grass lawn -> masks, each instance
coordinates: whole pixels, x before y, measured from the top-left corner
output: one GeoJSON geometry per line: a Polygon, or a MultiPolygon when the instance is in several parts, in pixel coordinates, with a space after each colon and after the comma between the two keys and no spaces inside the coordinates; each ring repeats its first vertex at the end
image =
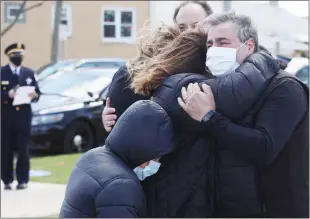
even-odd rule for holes
{"type": "Polygon", "coordinates": [[[32,157],[31,160],[31,169],[34,170],[43,170],[51,172],[51,176],[37,177],[31,177],[30,181],[41,182],[53,183],[60,184],[66,184],[73,168],[79,158],[80,158],[81,154],[71,154],[69,155],[55,155],[40,157],[32,157]]]}

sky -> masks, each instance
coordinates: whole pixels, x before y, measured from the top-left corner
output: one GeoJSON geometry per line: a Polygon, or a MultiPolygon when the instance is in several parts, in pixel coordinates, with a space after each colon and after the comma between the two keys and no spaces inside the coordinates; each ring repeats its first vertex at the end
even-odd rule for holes
{"type": "MultiPolygon", "coordinates": [[[[309,5],[309,1],[279,1],[279,7],[286,9],[286,10],[295,15],[303,17],[307,17],[308,15],[309,5]]],[[[257,2],[265,3],[268,1],[258,1],[257,2]]]]}

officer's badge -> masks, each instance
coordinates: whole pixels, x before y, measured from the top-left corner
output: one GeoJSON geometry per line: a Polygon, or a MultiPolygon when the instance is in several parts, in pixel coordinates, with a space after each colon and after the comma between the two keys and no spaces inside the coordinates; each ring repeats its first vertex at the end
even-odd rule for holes
{"type": "Polygon", "coordinates": [[[31,84],[32,80],[31,78],[27,78],[26,81],[27,85],[31,84]]]}
{"type": "Polygon", "coordinates": [[[1,81],[1,85],[9,85],[9,81],[1,81]]]}

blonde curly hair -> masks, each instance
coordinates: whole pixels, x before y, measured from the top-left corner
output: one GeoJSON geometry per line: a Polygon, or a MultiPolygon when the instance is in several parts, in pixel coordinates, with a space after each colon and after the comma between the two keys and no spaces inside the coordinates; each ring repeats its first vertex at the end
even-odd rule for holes
{"type": "Polygon", "coordinates": [[[130,87],[137,94],[149,96],[162,82],[168,76],[180,73],[185,73],[210,74],[206,69],[205,63],[206,59],[207,48],[206,44],[207,40],[207,32],[200,26],[194,28],[190,27],[186,30],[182,30],[176,26],[162,25],[153,31],[149,31],[146,35],[141,35],[138,54],[136,58],[128,62],[127,65],[131,81],[130,87]]]}

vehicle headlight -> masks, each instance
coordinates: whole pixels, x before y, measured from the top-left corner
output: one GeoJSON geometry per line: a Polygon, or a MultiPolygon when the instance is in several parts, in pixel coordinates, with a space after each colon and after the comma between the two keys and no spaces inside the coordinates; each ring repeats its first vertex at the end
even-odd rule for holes
{"type": "Polygon", "coordinates": [[[40,125],[51,124],[59,122],[63,119],[64,115],[63,113],[56,113],[58,114],[43,115],[39,115],[33,116],[32,121],[32,125],[40,125]]]}

